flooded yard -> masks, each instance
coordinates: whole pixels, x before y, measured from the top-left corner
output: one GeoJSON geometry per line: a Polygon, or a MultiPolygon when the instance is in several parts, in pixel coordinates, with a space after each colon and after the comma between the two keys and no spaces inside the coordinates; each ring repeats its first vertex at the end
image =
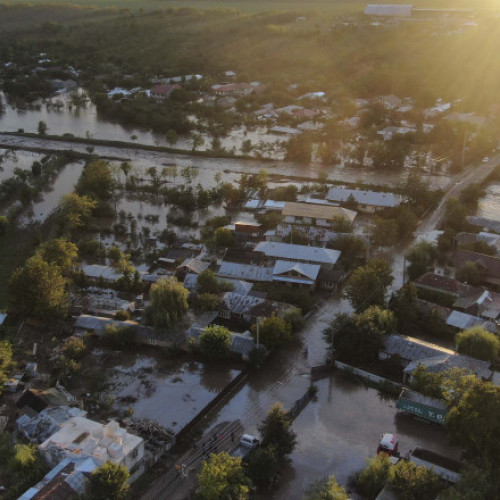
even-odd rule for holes
{"type": "Polygon", "coordinates": [[[492,219],[498,219],[500,212],[500,183],[496,182],[488,185],[485,191],[485,195],[480,201],[477,216],[492,219]]]}
{"type": "Polygon", "coordinates": [[[217,394],[221,390],[238,375],[239,370],[215,364],[205,364],[195,361],[171,361],[166,363],[152,357],[138,354],[127,364],[115,366],[109,370],[108,393],[115,398],[115,409],[126,410],[131,409],[135,418],[153,420],[166,428],[172,428],[176,433],[183,427],[205,407],[217,394]]]}

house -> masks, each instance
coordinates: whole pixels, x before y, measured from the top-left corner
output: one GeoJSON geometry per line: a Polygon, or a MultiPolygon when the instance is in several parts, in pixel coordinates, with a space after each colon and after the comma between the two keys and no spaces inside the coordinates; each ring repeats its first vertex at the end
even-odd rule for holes
{"type": "Polygon", "coordinates": [[[183,281],[186,274],[189,273],[200,274],[209,268],[209,264],[200,260],[196,258],[191,258],[184,261],[177,267],[176,276],[180,281],[183,281]]]}
{"type": "Polygon", "coordinates": [[[389,110],[394,110],[398,108],[402,105],[402,100],[396,96],[391,94],[391,95],[386,96],[382,96],[379,98],[379,102],[383,105],[384,109],[389,110]]]}
{"type": "Polygon", "coordinates": [[[496,286],[500,286],[500,258],[486,255],[476,252],[465,250],[456,250],[454,258],[454,264],[456,269],[459,269],[468,262],[476,263],[480,269],[482,282],[496,286]]]}
{"type": "Polygon", "coordinates": [[[309,203],[285,202],[282,214],[284,218],[284,222],[289,224],[310,225],[325,227],[331,227],[337,221],[341,219],[352,224],[355,219],[357,214],[355,211],[336,206],[320,205],[309,203]]]}
{"type": "Polygon", "coordinates": [[[412,17],[413,5],[403,4],[368,4],[365,9],[364,14],[370,16],[393,17],[412,17]]]}
{"type": "Polygon", "coordinates": [[[441,373],[452,368],[460,368],[468,371],[485,380],[490,380],[494,374],[489,367],[489,362],[479,360],[457,353],[450,349],[414,338],[394,334],[389,336],[384,340],[384,344],[379,354],[379,359],[388,359],[393,356],[397,355],[400,359],[403,367],[404,381],[411,377],[411,375],[419,365],[424,365],[431,373],[441,373]]]}
{"type": "Polygon", "coordinates": [[[275,315],[281,317],[287,311],[295,307],[290,304],[268,300],[250,295],[246,295],[235,292],[226,292],[223,297],[219,309],[219,316],[226,319],[242,319],[245,321],[253,323],[261,319],[275,315]]]}
{"type": "MultiPolygon", "coordinates": [[[[253,285],[252,283],[246,281],[238,280],[227,278],[217,277],[218,283],[222,285],[229,284],[233,287],[232,291],[240,294],[247,295],[252,291],[253,285]]],[[[184,287],[190,291],[196,291],[197,289],[198,275],[192,273],[188,273],[185,277],[183,284],[184,287]]]]}
{"type": "Polygon", "coordinates": [[[452,311],[446,321],[447,325],[452,327],[459,331],[467,329],[476,326],[480,326],[484,328],[492,333],[496,333],[497,329],[495,324],[480,317],[472,315],[458,311],[452,311]]]}
{"type": "Polygon", "coordinates": [[[224,259],[217,273],[218,276],[224,278],[228,278],[253,282],[273,282],[273,267],[267,267],[249,264],[243,264],[235,262],[225,261],[224,259]]]}
{"type": "Polygon", "coordinates": [[[464,232],[460,232],[455,236],[454,241],[454,245],[459,248],[466,248],[471,246],[478,242],[482,242],[487,244],[494,248],[498,252],[500,249],[500,235],[487,232],[473,233],[464,232]]]}
{"type": "Polygon", "coordinates": [[[43,442],[58,430],[62,424],[71,418],[76,417],[85,417],[87,412],[76,407],[70,407],[65,404],[60,406],[51,406],[46,408],[38,413],[30,416],[29,407],[24,409],[25,413],[16,420],[16,428],[19,434],[23,436],[28,442],[39,444],[43,442]]]}
{"type": "Polygon", "coordinates": [[[254,250],[263,253],[270,260],[275,262],[279,260],[294,262],[300,262],[308,264],[314,264],[331,268],[337,263],[341,253],[340,251],[323,248],[306,246],[307,245],[298,245],[285,243],[269,242],[265,241],[258,244],[254,250]]]}
{"type": "Polygon", "coordinates": [[[16,403],[17,408],[18,408],[31,417],[35,416],[44,410],[49,407],[63,406],[68,404],[68,399],[66,395],[55,387],[52,387],[44,390],[32,389],[25,390],[16,403]]]}
{"type": "Polygon", "coordinates": [[[99,465],[110,462],[126,466],[132,475],[137,471],[137,467],[144,456],[145,448],[144,440],[140,437],[129,433],[114,421],[110,421],[106,424],[102,424],[83,417],[73,417],[61,424],[60,428],[39,446],[40,453],[49,465],[54,466],[66,459],[91,458],[99,465]]]}
{"type": "Polygon", "coordinates": [[[385,192],[379,192],[349,189],[338,187],[334,187],[329,190],[325,198],[330,201],[341,203],[345,203],[352,199],[356,205],[358,210],[367,213],[374,213],[378,211],[399,206],[402,200],[400,196],[393,193],[385,192]]]}
{"type": "MultiPolygon", "coordinates": [[[[232,353],[244,359],[248,359],[249,356],[252,351],[257,348],[249,332],[247,331],[242,334],[232,333],[231,336],[231,344],[229,350],[232,353]]],[[[188,337],[198,341],[198,340],[204,329],[197,327],[192,327],[187,333],[188,337]]],[[[259,349],[263,349],[264,351],[263,346],[259,346],[259,349]]]]}
{"type": "Polygon", "coordinates": [[[113,283],[117,281],[122,277],[122,274],[118,273],[115,268],[110,266],[100,265],[82,265],[81,270],[86,277],[92,280],[103,280],[104,282],[113,283]]]}
{"type": "Polygon", "coordinates": [[[261,229],[261,224],[257,223],[245,222],[239,221],[234,223],[234,234],[237,239],[243,240],[247,240],[251,238],[259,238],[261,229]]]}
{"type": "Polygon", "coordinates": [[[273,281],[283,283],[292,286],[305,286],[313,289],[315,288],[317,279],[321,269],[321,265],[308,264],[297,262],[293,262],[281,260],[277,260],[273,270],[273,281]]]}
{"type": "Polygon", "coordinates": [[[285,201],[265,200],[263,208],[267,211],[282,211],[285,205],[285,201]]]}
{"type": "Polygon", "coordinates": [[[80,315],[76,320],[74,324],[75,331],[75,335],[79,336],[88,333],[102,334],[106,331],[106,327],[111,326],[131,328],[137,328],[138,324],[136,321],[126,320],[128,321],[119,321],[108,318],[88,315],[80,315]]]}
{"type": "Polygon", "coordinates": [[[66,458],[59,463],[54,467],[34,486],[28,489],[18,500],[70,500],[84,497],[88,494],[89,486],[89,476],[99,465],[91,458],[66,458]]]}
{"type": "Polygon", "coordinates": [[[490,219],[482,217],[472,216],[467,216],[467,222],[475,226],[493,231],[500,234],[500,221],[494,219],[490,219]]]}
{"type": "Polygon", "coordinates": [[[429,108],[425,109],[422,113],[425,119],[430,119],[434,118],[450,110],[452,105],[451,103],[436,103],[436,106],[429,108]]]}
{"type": "Polygon", "coordinates": [[[150,98],[161,101],[168,99],[173,91],[176,89],[181,89],[181,86],[178,84],[157,84],[152,87],[150,91],[150,98]]]}
{"type": "Polygon", "coordinates": [[[239,82],[241,83],[216,84],[211,87],[216,96],[229,96],[240,97],[251,94],[258,89],[260,85],[254,85],[247,83],[239,82]]]}
{"type": "Polygon", "coordinates": [[[264,256],[260,253],[252,250],[248,250],[237,248],[227,248],[224,257],[224,261],[231,262],[260,266],[265,260],[264,256]]]}

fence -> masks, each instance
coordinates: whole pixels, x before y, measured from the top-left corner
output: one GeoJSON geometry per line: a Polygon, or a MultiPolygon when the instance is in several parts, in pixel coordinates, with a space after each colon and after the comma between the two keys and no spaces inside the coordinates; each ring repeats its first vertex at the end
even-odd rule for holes
{"type": "Polygon", "coordinates": [[[402,384],[394,382],[390,380],[355,367],[346,364],[335,360],[334,364],[336,368],[340,370],[354,375],[361,378],[366,381],[371,382],[376,385],[385,387],[391,390],[401,390],[402,384]]]}
{"type": "Polygon", "coordinates": [[[221,392],[211,401],[189,422],[178,432],[175,438],[176,445],[187,441],[187,438],[189,438],[204,419],[229,396],[238,391],[246,381],[249,372],[249,368],[245,368],[242,372],[235,377],[227,386],[223,388],[221,392]]]}

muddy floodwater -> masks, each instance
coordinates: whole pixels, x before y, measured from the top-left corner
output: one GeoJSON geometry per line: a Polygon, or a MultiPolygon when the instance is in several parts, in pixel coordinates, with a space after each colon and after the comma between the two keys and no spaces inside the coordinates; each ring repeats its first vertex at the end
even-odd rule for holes
{"type": "Polygon", "coordinates": [[[498,220],[500,216],[500,183],[494,182],[487,187],[485,191],[485,195],[480,201],[477,215],[481,217],[498,220]]]}
{"type": "Polygon", "coordinates": [[[187,362],[173,362],[167,367],[161,365],[152,357],[138,355],[128,364],[113,367],[110,372],[108,393],[115,397],[115,408],[123,410],[132,409],[135,418],[154,420],[166,428],[170,428],[177,432],[183,427],[194,417],[228,384],[235,378],[239,371],[225,366],[211,364],[207,365],[195,361],[187,362]]]}

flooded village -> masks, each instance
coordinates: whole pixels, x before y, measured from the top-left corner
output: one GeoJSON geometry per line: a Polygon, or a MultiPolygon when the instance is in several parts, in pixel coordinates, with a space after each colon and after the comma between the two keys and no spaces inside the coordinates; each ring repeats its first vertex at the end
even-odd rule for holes
{"type": "MultiPolygon", "coordinates": [[[[57,49],[27,54],[0,53],[0,280],[0,387],[0,498],[40,499],[60,497],[171,499],[202,498],[316,499],[468,498],[455,496],[469,484],[479,462],[490,460],[495,443],[484,443],[482,426],[495,433],[485,401],[498,401],[500,334],[499,124],[496,106],[480,109],[451,93],[434,98],[384,92],[334,96],[317,82],[277,82],[226,68],[210,74],[130,74],[104,63],[94,68],[68,63],[57,49]],[[230,463],[236,478],[219,486],[214,470],[230,463]],[[115,474],[112,493],[102,483],[102,472],[115,474]],[[313,496],[339,487],[341,496],[313,496]],[[467,434],[473,412],[479,424],[467,434]]],[[[380,29],[401,30],[409,9],[368,6],[363,14],[348,16],[324,31],[328,34],[380,29]]],[[[437,38],[469,32],[463,12],[427,19],[437,38]]],[[[290,30],[302,31],[309,21],[301,16],[288,22],[290,30]]]]}

